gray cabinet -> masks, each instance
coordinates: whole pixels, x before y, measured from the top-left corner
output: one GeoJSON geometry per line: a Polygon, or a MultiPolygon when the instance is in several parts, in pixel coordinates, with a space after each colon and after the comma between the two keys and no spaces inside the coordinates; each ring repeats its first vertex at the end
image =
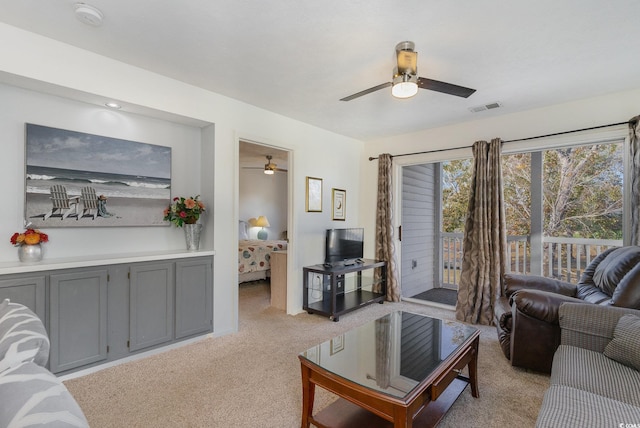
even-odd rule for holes
{"type": "Polygon", "coordinates": [[[94,270],[75,270],[69,273],[56,273],[50,275],[50,328],[49,332],[51,344],[49,364],[52,372],[56,373],[68,370],[107,359],[107,269],[96,269],[94,270]]]}
{"type": "Polygon", "coordinates": [[[175,307],[176,311],[175,324],[175,338],[179,339],[212,330],[212,307],[213,303],[211,281],[212,283],[212,268],[210,260],[176,261],[176,289],[175,293],[176,299],[175,307]]]}
{"type": "Polygon", "coordinates": [[[13,302],[23,304],[32,310],[43,322],[47,326],[45,293],[46,277],[43,275],[32,276],[11,276],[0,280],[0,303],[8,298],[13,302]]]}
{"type": "Polygon", "coordinates": [[[185,258],[110,264],[90,267],[58,269],[0,275],[0,301],[6,298],[26,305],[42,319],[48,330],[51,344],[49,366],[53,373],[64,374],[125,357],[154,348],[213,331],[213,301],[212,256],[197,256],[185,258]]]}
{"type": "Polygon", "coordinates": [[[162,263],[147,263],[131,265],[130,273],[130,347],[130,352],[171,341],[173,337],[174,303],[174,263],[164,262],[162,263]]]}

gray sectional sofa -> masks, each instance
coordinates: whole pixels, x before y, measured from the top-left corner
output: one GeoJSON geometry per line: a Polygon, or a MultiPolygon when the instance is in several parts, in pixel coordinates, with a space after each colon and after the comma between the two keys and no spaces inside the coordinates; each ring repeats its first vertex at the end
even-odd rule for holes
{"type": "Polygon", "coordinates": [[[640,311],[609,306],[574,303],[565,303],[560,308],[561,344],[554,355],[549,388],[546,392],[536,425],[538,427],[640,427],[640,311]]]}
{"type": "Polygon", "coordinates": [[[89,427],[88,423],[80,407],[60,380],[45,368],[49,357],[49,340],[43,323],[32,311],[22,305],[4,300],[0,306],[0,427],[27,427],[31,426],[56,428],[73,427],[89,427]]]}

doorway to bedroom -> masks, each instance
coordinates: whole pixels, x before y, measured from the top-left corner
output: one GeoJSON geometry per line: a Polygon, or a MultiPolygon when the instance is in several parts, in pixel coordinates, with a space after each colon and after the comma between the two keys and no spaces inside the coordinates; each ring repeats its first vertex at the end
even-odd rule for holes
{"type": "Polygon", "coordinates": [[[257,292],[259,299],[268,300],[270,305],[286,311],[286,285],[287,269],[289,180],[288,173],[290,152],[271,146],[251,141],[239,140],[239,230],[238,275],[240,300],[251,294],[255,300],[257,292]]]}

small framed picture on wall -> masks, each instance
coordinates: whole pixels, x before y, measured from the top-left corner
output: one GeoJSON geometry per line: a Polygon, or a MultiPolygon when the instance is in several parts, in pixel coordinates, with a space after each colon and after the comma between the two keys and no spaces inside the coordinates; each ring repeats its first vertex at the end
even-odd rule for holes
{"type": "Polygon", "coordinates": [[[306,212],[322,212],[322,178],[306,177],[306,212]]]}
{"type": "Polygon", "coordinates": [[[345,221],[346,217],[346,190],[338,189],[332,188],[332,219],[338,221],[345,221]]]}

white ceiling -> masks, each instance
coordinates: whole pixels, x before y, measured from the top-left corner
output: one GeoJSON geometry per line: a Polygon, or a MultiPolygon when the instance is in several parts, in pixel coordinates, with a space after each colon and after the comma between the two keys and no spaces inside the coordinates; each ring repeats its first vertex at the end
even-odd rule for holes
{"type": "Polygon", "coordinates": [[[640,57],[638,53],[640,0],[484,0],[480,1],[412,0],[397,2],[386,0],[283,0],[275,1],[253,0],[86,0],[105,14],[101,27],[91,27],[76,20],[73,0],[0,0],[0,21],[180,80],[343,135],[368,140],[640,87],[640,57]],[[478,89],[468,100],[423,89],[410,100],[394,100],[388,88],[345,103],[338,99],[392,79],[395,45],[402,40],[414,40],[418,54],[418,75],[478,89]],[[495,102],[504,104],[500,109],[471,114],[469,108],[495,102]]]}

